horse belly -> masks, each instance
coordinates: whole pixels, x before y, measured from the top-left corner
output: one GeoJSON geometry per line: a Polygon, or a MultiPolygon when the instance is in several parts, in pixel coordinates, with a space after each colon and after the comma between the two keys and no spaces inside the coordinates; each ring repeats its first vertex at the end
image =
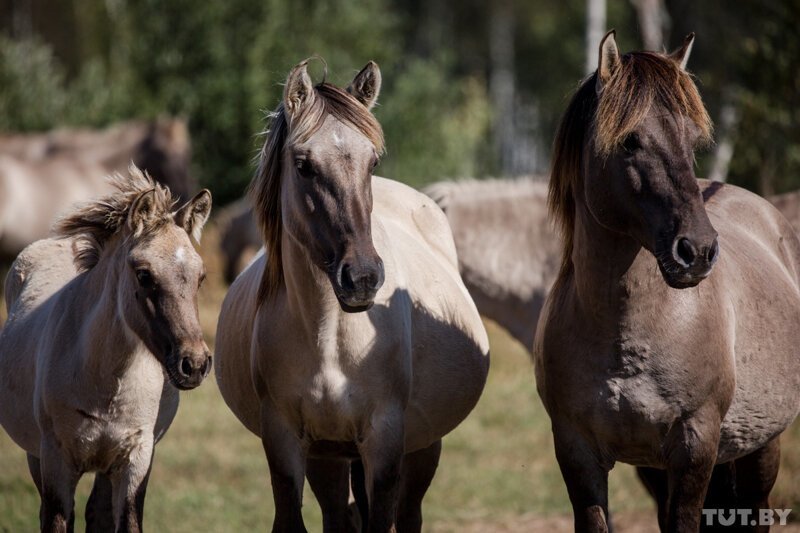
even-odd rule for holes
{"type": "Polygon", "coordinates": [[[14,342],[14,324],[6,323],[6,329],[0,337],[0,396],[0,424],[14,442],[29,453],[38,453],[40,440],[40,434],[34,413],[34,381],[35,369],[34,358],[27,350],[21,349],[20,345],[14,342]]]}
{"type": "Polygon", "coordinates": [[[453,342],[449,349],[434,353],[427,353],[422,357],[415,357],[414,379],[410,399],[406,409],[405,423],[406,427],[406,449],[407,453],[428,447],[455,429],[471,412],[477,403],[483,391],[488,373],[489,363],[488,349],[467,340],[466,335],[461,342],[453,342]]]}

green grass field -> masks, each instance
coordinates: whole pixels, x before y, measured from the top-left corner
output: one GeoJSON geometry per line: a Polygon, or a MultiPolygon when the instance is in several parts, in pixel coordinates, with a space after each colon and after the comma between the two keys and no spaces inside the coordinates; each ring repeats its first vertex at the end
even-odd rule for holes
{"type": "MultiPolygon", "coordinates": [[[[488,323],[493,355],[489,380],[480,403],[470,417],[445,440],[441,464],[424,506],[425,530],[438,532],[485,531],[566,531],[571,528],[570,507],[554,454],[548,419],[536,394],[532,366],[524,349],[493,324],[488,323]]],[[[175,422],[157,450],[146,503],[145,526],[151,532],[233,532],[269,529],[273,513],[267,466],[259,440],[244,429],[227,409],[211,376],[198,390],[182,393],[181,406],[175,422]]],[[[38,526],[39,499],[28,473],[24,453],[0,431],[0,532],[35,531],[38,526]]],[[[619,464],[611,473],[610,492],[612,512],[617,513],[621,531],[654,531],[655,514],[631,467],[619,464]]],[[[782,470],[773,496],[773,507],[795,508],[794,520],[800,519],[800,423],[796,423],[784,436],[782,470]]],[[[213,342],[214,324],[224,290],[219,283],[210,283],[203,293],[201,315],[209,343],[213,342]]],[[[91,485],[91,476],[86,476],[78,487],[76,530],[83,531],[83,510],[91,485]]],[[[304,510],[309,531],[321,531],[320,513],[308,489],[304,510]]],[[[213,257],[206,260],[212,273],[219,271],[213,257]]],[[[204,240],[204,247],[211,247],[213,239],[204,240]]]]}

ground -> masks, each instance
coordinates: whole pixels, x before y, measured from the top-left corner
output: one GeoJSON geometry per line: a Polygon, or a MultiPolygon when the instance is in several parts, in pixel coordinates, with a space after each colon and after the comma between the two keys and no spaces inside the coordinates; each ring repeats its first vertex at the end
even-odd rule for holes
{"type": "MultiPolygon", "coordinates": [[[[462,532],[571,531],[572,525],[568,498],[555,459],[548,419],[535,392],[532,366],[523,348],[492,323],[487,323],[492,347],[492,363],[486,391],[472,415],[445,440],[441,463],[424,505],[425,531],[462,532]]],[[[145,528],[150,531],[187,532],[233,532],[269,529],[273,513],[267,466],[259,440],[242,427],[225,405],[211,376],[199,389],[181,394],[181,407],[175,422],[156,450],[155,464],[148,490],[145,514],[145,528]]],[[[38,526],[38,496],[27,471],[24,453],[0,430],[0,532],[35,531],[38,526]]],[[[618,531],[635,533],[657,531],[653,507],[629,465],[618,465],[610,475],[611,508],[618,531]]],[[[800,422],[796,422],[782,439],[782,467],[772,501],[773,508],[795,508],[791,516],[800,521],[800,422]]],[[[224,289],[220,281],[220,263],[213,254],[204,254],[211,276],[201,295],[201,318],[210,345],[213,341],[215,322],[224,289]]],[[[83,510],[91,485],[91,476],[85,476],[78,488],[76,531],[84,531],[83,510]]],[[[304,513],[310,531],[321,531],[319,509],[307,489],[304,513]]],[[[203,240],[203,250],[216,249],[213,228],[203,240]]],[[[800,532],[800,523],[773,531],[800,532]]]]}

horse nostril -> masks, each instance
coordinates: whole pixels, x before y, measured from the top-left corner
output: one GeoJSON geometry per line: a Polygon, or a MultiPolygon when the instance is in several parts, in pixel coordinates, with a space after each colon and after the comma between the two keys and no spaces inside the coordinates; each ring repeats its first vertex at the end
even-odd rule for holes
{"type": "Polygon", "coordinates": [[[344,264],[341,269],[341,274],[340,283],[343,289],[350,291],[355,290],[355,282],[352,276],[352,270],[349,264],[344,264]]]}
{"type": "Polygon", "coordinates": [[[194,370],[190,361],[188,357],[185,357],[181,359],[180,369],[181,372],[184,377],[190,377],[194,370]]]}
{"type": "Polygon", "coordinates": [[[210,370],[212,363],[212,358],[211,356],[207,356],[203,364],[202,371],[202,375],[207,375],[210,370]]]}
{"type": "Polygon", "coordinates": [[[675,249],[676,257],[684,266],[689,267],[694,263],[697,253],[696,249],[692,242],[687,238],[680,238],[677,242],[675,249]]]}
{"type": "Polygon", "coordinates": [[[718,257],[719,249],[719,245],[716,239],[708,250],[706,255],[708,264],[713,264],[718,257]]]}

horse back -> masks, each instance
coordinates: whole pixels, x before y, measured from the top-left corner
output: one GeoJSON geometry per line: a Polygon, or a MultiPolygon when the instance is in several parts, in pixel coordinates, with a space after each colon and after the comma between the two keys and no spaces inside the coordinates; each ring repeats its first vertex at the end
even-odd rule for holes
{"type": "Polygon", "coordinates": [[[378,217],[384,220],[393,220],[410,232],[421,238],[423,244],[451,265],[457,270],[458,264],[456,249],[450,226],[446,216],[438,205],[429,197],[401,183],[376,176],[373,180],[374,211],[378,217]]]}

